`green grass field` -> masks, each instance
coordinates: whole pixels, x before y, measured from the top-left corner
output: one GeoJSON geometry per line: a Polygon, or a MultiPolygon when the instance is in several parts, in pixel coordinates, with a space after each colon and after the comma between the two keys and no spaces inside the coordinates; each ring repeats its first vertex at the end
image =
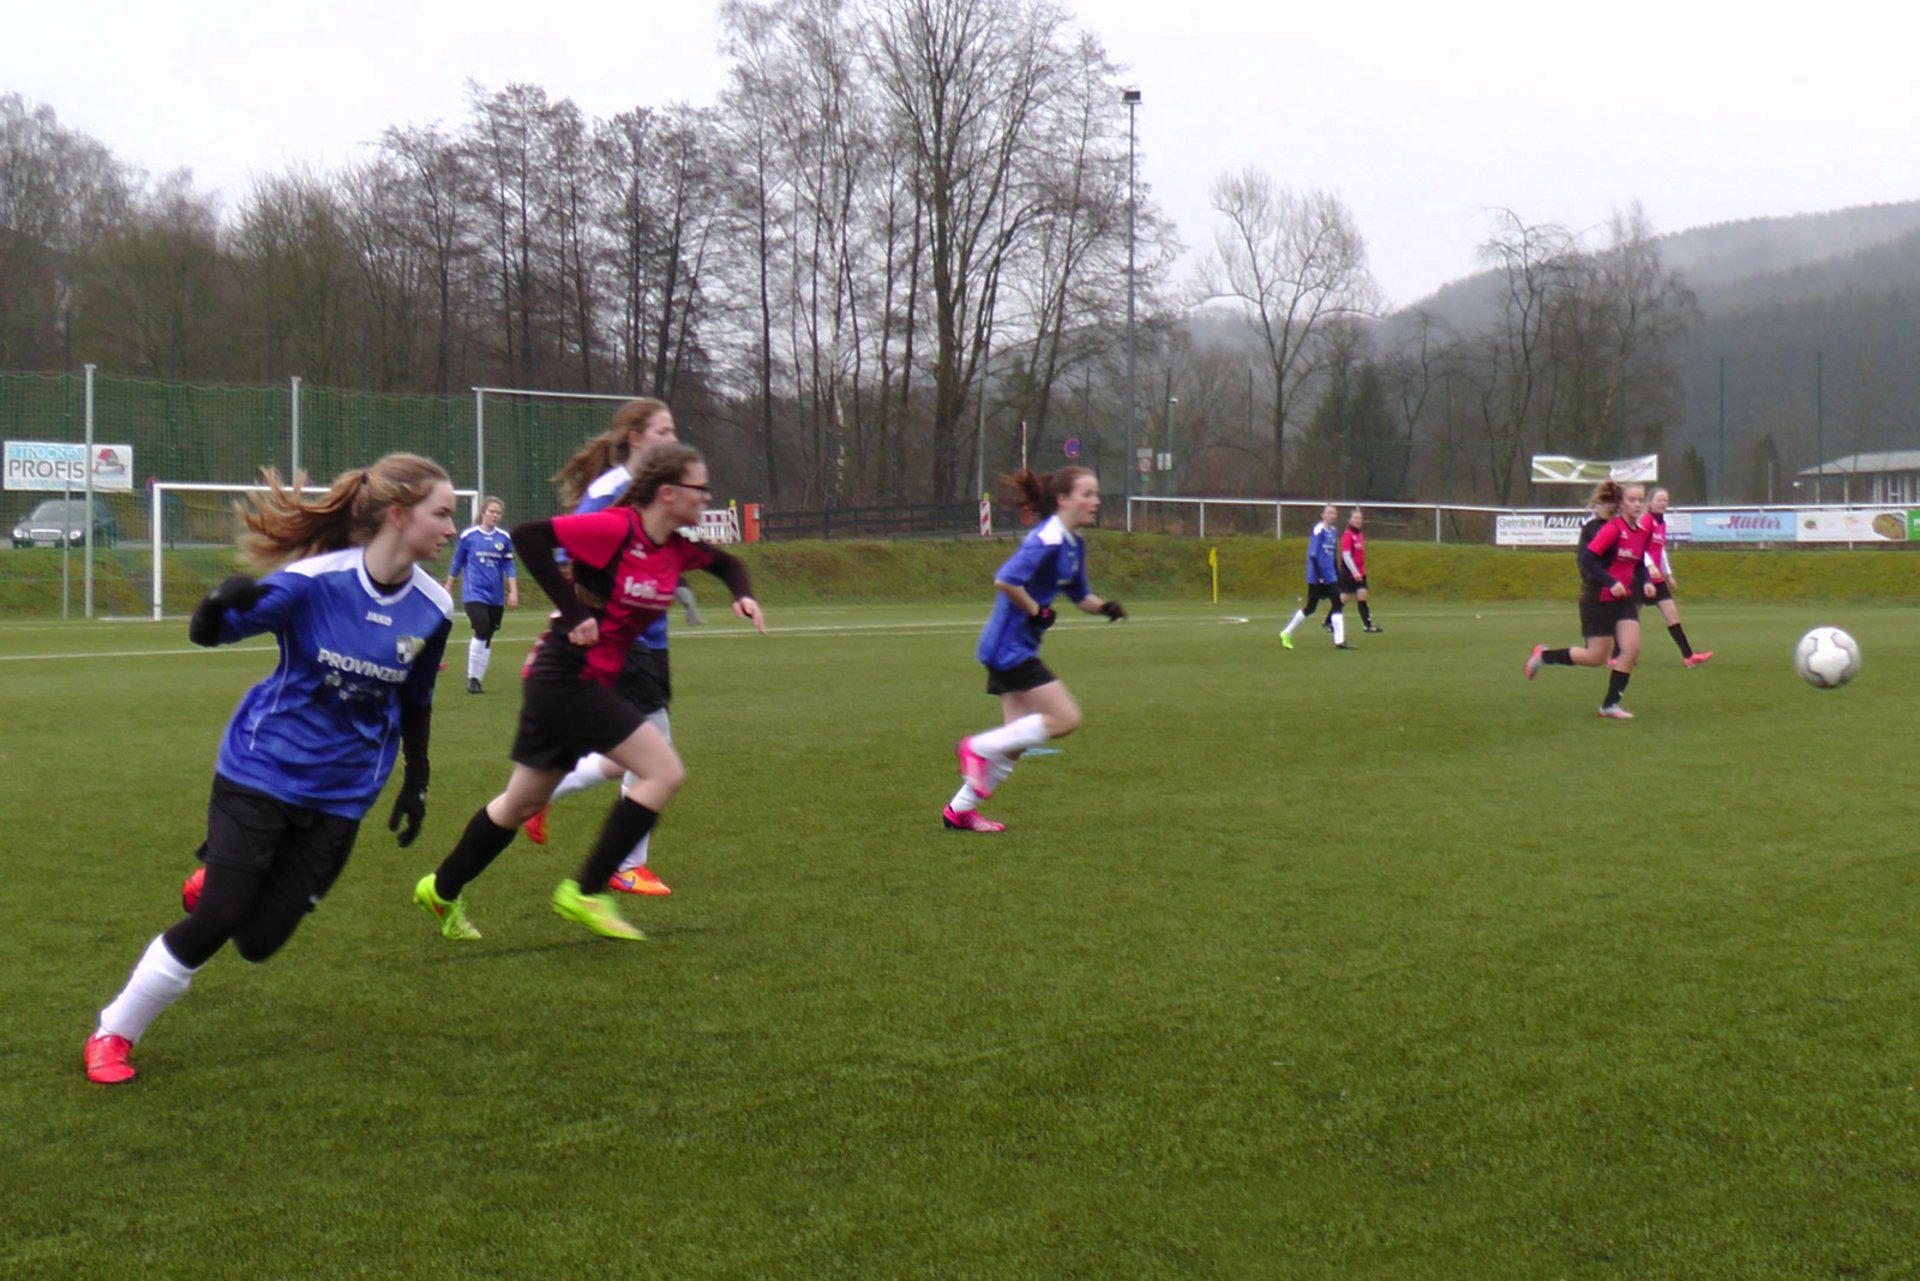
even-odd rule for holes
{"type": "Polygon", "coordinates": [[[936,814],[955,786],[951,742],[998,719],[970,653],[982,606],[769,608],[775,636],[758,639],[733,620],[675,633],[676,732],[690,780],[658,832],[654,862],[675,895],[628,904],[648,943],[601,942],[550,914],[547,891],[576,865],[611,791],[562,802],[549,847],[517,843],[468,896],[483,942],[446,944],[407,896],[504,777],[529,614],[513,617],[483,698],[461,693],[462,626],[441,688],[429,826],[412,850],[396,851],[378,806],[335,893],[267,966],[220,954],[135,1050],[140,1080],[116,1090],[83,1081],[80,1045],[148,939],[175,919],[222,724],[270,651],[192,652],[178,623],[0,626],[7,853],[0,905],[0,1276],[75,1277],[1759,1278],[1920,1276],[1920,992],[1911,728],[1920,717],[1920,611],[1909,605],[1685,606],[1690,635],[1720,656],[1688,672],[1656,625],[1627,699],[1632,723],[1595,718],[1605,673],[1555,669],[1521,680],[1528,645],[1575,640],[1572,605],[1401,605],[1381,596],[1382,634],[1336,654],[1310,626],[1292,654],[1274,640],[1281,605],[1138,605],[1127,625],[1064,619],[1045,650],[1086,711],[1083,731],[1020,767],[987,811],[1011,825],[1002,837],[944,833],[936,814]],[[1791,672],[1792,640],[1815,623],[1847,626],[1867,656],[1853,686],[1818,693],[1791,672]]]}

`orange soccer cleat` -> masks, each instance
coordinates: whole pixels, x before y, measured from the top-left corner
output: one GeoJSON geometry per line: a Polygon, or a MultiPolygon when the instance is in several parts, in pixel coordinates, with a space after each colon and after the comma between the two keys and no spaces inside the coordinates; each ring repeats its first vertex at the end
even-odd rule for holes
{"type": "Polygon", "coordinates": [[[547,821],[550,811],[550,805],[542,808],[522,824],[522,828],[530,841],[537,845],[544,845],[547,840],[547,821]]]}
{"type": "Polygon", "coordinates": [[[609,888],[620,893],[654,896],[668,896],[671,892],[670,888],[647,867],[643,865],[617,872],[608,881],[609,888]]]}
{"type": "Polygon", "coordinates": [[[194,910],[203,888],[206,872],[205,866],[201,866],[195,869],[183,882],[181,888],[181,900],[183,908],[190,915],[194,910]]]}

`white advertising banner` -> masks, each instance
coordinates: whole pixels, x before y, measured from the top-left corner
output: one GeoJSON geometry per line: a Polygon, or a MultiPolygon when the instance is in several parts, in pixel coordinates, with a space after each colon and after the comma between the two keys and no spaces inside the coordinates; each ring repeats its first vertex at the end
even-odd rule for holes
{"type": "MultiPolygon", "coordinates": [[[[87,486],[88,457],[86,445],[79,443],[8,441],[4,442],[4,482],[0,487],[8,490],[83,491],[87,486]]],[[[132,490],[133,452],[129,445],[94,445],[92,460],[92,485],[95,490],[132,490]]]]}
{"type": "Polygon", "coordinates": [[[1863,543],[1908,541],[1908,510],[1901,508],[1835,511],[1827,510],[1801,511],[1797,513],[1796,541],[1804,543],[1863,543]]]}
{"type": "Polygon", "coordinates": [[[1658,454],[1641,457],[1613,460],[1589,460],[1560,455],[1536,455],[1531,457],[1531,481],[1536,484],[1595,484],[1609,478],[1621,483],[1650,483],[1658,480],[1658,454]]]}
{"type": "Polygon", "coordinates": [[[1495,544],[1502,546],[1575,546],[1580,528],[1588,517],[1586,513],[1561,513],[1518,513],[1498,515],[1495,522],[1495,544]]]}

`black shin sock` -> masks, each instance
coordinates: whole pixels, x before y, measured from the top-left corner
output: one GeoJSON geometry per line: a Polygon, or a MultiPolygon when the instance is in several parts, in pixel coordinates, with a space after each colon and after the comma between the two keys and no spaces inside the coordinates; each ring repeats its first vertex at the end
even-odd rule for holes
{"type": "Polygon", "coordinates": [[[1357,602],[1360,615],[1363,623],[1363,627],[1367,627],[1372,625],[1369,606],[1366,601],[1362,600],[1357,602]]]}
{"type": "Polygon", "coordinates": [[[1543,650],[1541,656],[1542,663],[1546,665],[1555,665],[1574,666],[1569,647],[1560,649],[1543,650]]]}
{"type": "Polygon", "coordinates": [[[621,863],[653,826],[659,816],[656,812],[622,795],[611,806],[594,847],[583,866],[579,882],[581,892],[590,894],[604,891],[607,880],[617,872],[621,863]]]}
{"type": "Polygon", "coordinates": [[[502,828],[493,823],[484,804],[470,819],[459,841],[435,872],[435,892],[442,900],[450,901],[460,896],[465,886],[482,874],[495,858],[512,843],[518,828],[502,828]]]}
{"type": "Polygon", "coordinates": [[[1603,706],[1615,706],[1621,701],[1630,679],[1630,674],[1615,670],[1610,672],[1610,677],[1607,695],[1603,706]]]}
{"type": "Polygon", "coordinates": [[[1692,657],[1693,651],[1685,635],[1684,630],[1680,623],[1671,624],[1667,629],[1682,653],[1683,658],[1692,657]]]}

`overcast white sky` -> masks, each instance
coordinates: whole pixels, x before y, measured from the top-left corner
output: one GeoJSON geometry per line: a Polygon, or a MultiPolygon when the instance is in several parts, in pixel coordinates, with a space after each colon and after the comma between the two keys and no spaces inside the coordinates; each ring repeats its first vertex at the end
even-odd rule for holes
{"type": "MultiPolygon", "coordinates": [[[[1913,26],[1897,7],[1842,0],[1808,8],[1676,0],[1571,7],[1519,2],[1290,5],[1244,0],[1087,0],[1073,8],[1140,88],[1140,172],[1195,254],[1212,244],[1208,188],[1218,173],[1252,163],[1297,188],[1326,187],[1346,200],[1369,243],[1373,272],[1398,305],[1472,271],[1491,207],[1508,206],[1528,221],[1599,228],[1613,209],[1640,199],[1658,230],[1920,197],[1914,146],[1913,26]]],[[[234,202],[251,179],[301,161],[328,169],[349,161],[387,125],[463,119],[465,82],[529,81],[597,116],[677,100],[711,104],[724,78],[712,2],[525,4],[493,0],[346,0],[315,7],[199,0],[192,4],[90,0],[84,3],[15,5],[0,39],[0,91],[22,92],[154,174],[183,166],[234,202]]]]}

